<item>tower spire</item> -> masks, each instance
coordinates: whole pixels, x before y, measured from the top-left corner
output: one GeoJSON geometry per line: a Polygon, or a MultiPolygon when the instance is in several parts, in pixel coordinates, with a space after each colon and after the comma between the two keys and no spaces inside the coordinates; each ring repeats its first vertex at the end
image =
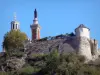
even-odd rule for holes
{"type": "Polygon", "coordinates": [[[19,25],[21,24],[17,21],[16,20],[16,12],[14,12],[13,16],[14,14],[14,19],[15,20],[11,21],[11,30],[19,30],[19,25]]]}
{"type": "Polygon", "coordinates": [[[33,24],[29,27],[31,27],[32,35],[32,40],[36,40],[40,39],[40,26],[38,22],[37,14],[37,10],[35,8],[34,13],[34,17],[33,24]]]}
{"type": "Polygon", "coordinates": [[[34,11],[34,18],[33,22],[34,24],[38,24],[37,12],[36,8],[34,11]]]}

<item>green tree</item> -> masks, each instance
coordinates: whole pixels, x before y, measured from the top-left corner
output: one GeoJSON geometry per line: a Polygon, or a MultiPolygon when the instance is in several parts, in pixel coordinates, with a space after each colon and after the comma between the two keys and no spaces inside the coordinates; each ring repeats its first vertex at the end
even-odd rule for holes
{"type": "Polygon", "coordinates": [[[74,36],[76,35],[72,32],[68,35],[70,36],[74,36]]]}
{"type": "Polygon", "coordinates": [[[7,50],[17,49],[20,49],[24,47],[23,44],[23,40],[24,42],[27,38],[27,35],[19,30],[17,31],[13,30],[9,32],[8,32],[4,35],[3,48],[5,48],[7,52],[7,50]]]}
{"type": "Polygon", "coordinates": [[[45,74],[52,75],[56,72],[57,66],[60,64],[59,57],[60,56],[56,48],[55,50],[53,50],[50,54],[49,53],[47,57],[46,55],[46,58],[44,59],[46,59],[45,63],[46,63],[44,67],[43,66],[41,72],[45,75],[45,74]]]}

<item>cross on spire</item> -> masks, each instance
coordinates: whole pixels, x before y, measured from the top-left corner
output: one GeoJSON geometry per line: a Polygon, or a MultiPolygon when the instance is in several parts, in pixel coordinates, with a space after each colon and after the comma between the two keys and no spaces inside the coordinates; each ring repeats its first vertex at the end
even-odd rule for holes
{"type": "Polygon", "coordinates": [[[14,12],[14,21],[16,21],[16,12],[14,12]]]}

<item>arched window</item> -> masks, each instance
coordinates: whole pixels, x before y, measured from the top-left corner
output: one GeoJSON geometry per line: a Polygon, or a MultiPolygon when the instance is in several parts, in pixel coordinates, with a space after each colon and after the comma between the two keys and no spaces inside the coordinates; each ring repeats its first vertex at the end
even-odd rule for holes
{"type": "Polygon", "coordinates": [[[13,30],[14,28],[14,23],[13,25],[13,30]]]}
{"type": "Polygon", "coordinates": [[[16,25],[16,30],[17,28],[17,23],[16,25]]]}

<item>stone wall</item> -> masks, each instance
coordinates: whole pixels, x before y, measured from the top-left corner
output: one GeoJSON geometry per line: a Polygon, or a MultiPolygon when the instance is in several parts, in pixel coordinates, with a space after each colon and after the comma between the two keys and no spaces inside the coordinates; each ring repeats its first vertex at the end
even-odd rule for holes
{"type": "Polygon", "coordinates": [[[77,37],[77,41],[78,47],[77,46],[78,52],[78,54],[83,55],[88,59],[90,60],[91,58],[92,60],[91,49],[90,39],[89,39],[85,37],[77,37]]]}
{"type": "Polygon", "coordinates": [[[98,44],[97,40],[93,39],[90,40],[91,47],[91,51],[92,55],[96,55],[98,50],[98,44]]]}
{"type": "Polygon", "coordinates": [[[58,48],[58,50],[61,54],[63,52],[64,53],[71,52],[75,52],[81,55],[83,55],[88,59],[92,59],[92,55],[97,53],[94,52],[97,51],[97,41],[93,42],[95,41],[89,39],[85,37],[81,37],[71,36],[67,36],[63,38],[54,39],[52,40],[38,41],[33,41],[26,43],[25,44],[26,51],[29,53],[48,53],[52,51],[53,50],[55,50],[55,48],[58,48]]]}
{"type": "Polygon", "coordinates": [[[61,38],[59,39],[50,40],[44,41],[32,41],[30,44],[29,42],[25,43],[25,47],[27,52],[30,53],[48,53],[55,49],[56,48],[58,48],[58,50],[60,53],[64,52],[68,53],[66,52],[71,52],[76,50],[70,45],[72,44],[69,44],[66,40],[70,39],[70,37],[67,37],[62,39],[61,38]]]}

